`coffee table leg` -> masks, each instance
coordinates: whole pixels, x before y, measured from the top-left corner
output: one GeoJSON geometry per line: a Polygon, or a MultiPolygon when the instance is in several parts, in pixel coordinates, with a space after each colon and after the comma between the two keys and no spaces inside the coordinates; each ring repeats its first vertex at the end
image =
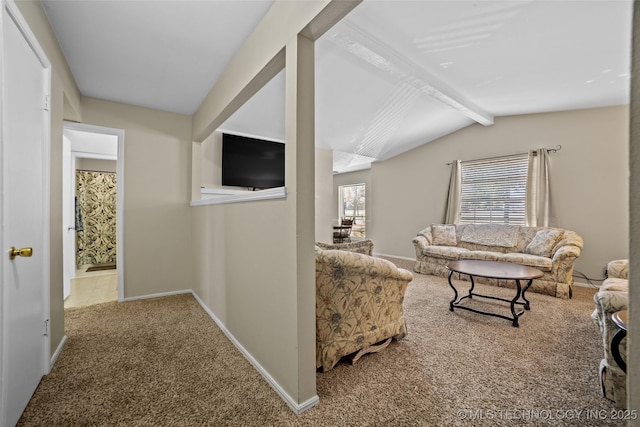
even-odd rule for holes
{"type": "Polygon", "coordinates": [[[450,302],[450,311],[454,311],[454,303],[457,299],[458,298],[458,294],[456,289],[452,283],[452,281],[451,279],[454,272],[452,271],[450,271],[448,278],[448,282],[451,288],[453,289],[454,293],[454,297],[450,302]]]}
{"type": "Polygon", "coordinates": [[[518,327],[519,325],[518,320],[519,316],[516,314],[515,307],[516,302],[518,301],[521,295],[521,287],[520,280],[516,279],[515,282],[516,282],[517,290],[516,295],[512,300],[510,305],[511,311],[513,318],[513,323],[512,323],[514,327],[518,327]]]}
{"type": "Polygon", "coordinates": [[[530,310],[530,304],[529,300],[527,300],[526,296],[526,292],[529,288],[531,285],[533,281],[533,279],[530,279],[522,292],[522,298],[524,301],[524,309],[526,310],[530,310]]]}
{"type": "Polygon", "coordinates": [[[475,287],[475,284],[473,275],[469,275],[470,280],[471,284],[471,287],[470,287],[468,296],[470,299],[473,298],[473,291],[475,287]]]}

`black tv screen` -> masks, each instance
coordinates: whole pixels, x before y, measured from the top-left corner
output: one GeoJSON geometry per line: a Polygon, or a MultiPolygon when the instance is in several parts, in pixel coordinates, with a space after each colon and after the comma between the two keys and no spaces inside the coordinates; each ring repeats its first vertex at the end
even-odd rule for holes
{"type": "Polygon", "coordinates": [[[222,185],[246,187],[254,189],[264,189],[284,186],[285,164],[285,145],[281,143],[224,133],[222,140],[222,185]]]}

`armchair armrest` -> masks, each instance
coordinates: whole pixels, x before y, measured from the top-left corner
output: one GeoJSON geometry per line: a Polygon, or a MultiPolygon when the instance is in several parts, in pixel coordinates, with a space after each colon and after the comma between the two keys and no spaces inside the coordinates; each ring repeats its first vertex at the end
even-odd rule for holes
{"type": "Polygon", "coordinates": [[[412,273],[404,269],[399,268],[389,261],[359,253],[336,250],[324,250],[316,254],[316,261],[328,265],[334,269],[339,269],[342,274],[364,274],[370,276],[374,276],[409,281],[413,280],[412,273]]]}
{"type": "Polygon", "coordinates": [[[615,260],[608,263],[606,269],[607,273],[607,277],[611,278],[628,279],[628,269],[629,259],[622,259],[620,260],[615,260]]]}

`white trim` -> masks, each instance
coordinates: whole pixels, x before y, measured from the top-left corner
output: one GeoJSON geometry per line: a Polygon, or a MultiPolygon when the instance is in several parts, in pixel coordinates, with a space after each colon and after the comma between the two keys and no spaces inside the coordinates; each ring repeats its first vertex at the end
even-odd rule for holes
{"type": "Polygon", "coordinates": [[[59,344],[56,350],[52,356],[51,357],[49,366],[51,370],[53,367],[64,347],[68,339],[69,338],[65,335],[64,335],[59,344]]]}
{"type": "MultiPolygon", "coordinates": [[[[125,229],[126,225],[124,216],[125,202],[124,194],[125,190],[125,158],[124,154],[125,146],[125,131],[121,129],[88,124],[64,121],[63,128],[85,132],[113,135],[118,138],[117,147],[116,170],[117,183],[116,220],[117,225],[116,248],[116,260],[118,280],[118,301],[124,301],[125,288],[124,271],[124,243],[125,229]]],[[[93,158],[90,153],[86,153],[88,158],[93,158]]],[[[99,158],[106,158],[112,156],[103,155],[99,158]]],[[[85,157],[84,154],[77,157],[85,157]]]]}
{"type": "Polygon", "coordinates": [[[158,298],[183,294],[187,294],[189,293],[193,294],[193,290],[187,289],[186,290],[182,290],[158,293],[126,298],[121,301],[124,302],[128,302],[142,300],[158,298]]]}
{"type": "Polygon", "coordinates": [[[70,150],[72,154],[73,157],[77,158],[81,158],[101,160],[116,160],[117,162],[117,155],[112,155],[86,152],[70,150]]]}
{"type": "Polygon", "coordinates": [[[574,277],[574,280],[573,285],[575,286],[593,289],[598,289],[599,287],[600,286],[593,285],[587,282],[581,282],[577,281],[574,277]]]}
{"type": "Polygon", "coordinates": [[[386,254],[374,252],[374,256],[379,257],[387,257],[400,259],[410,261],[416,261],[416,259],[412,257],[407,257],[395,255],[386,254]]]}
{"type": "MultiPolygon", "coordinates": [[[[276,199],[286,198],[287,190],[286,192],[286,187],[278,187],[257,191],[247,191],[240,194],[223,194],[213,195],[209,194],[208,198],[200,200],[195,200],[190,203],[190,207],[224,204],[236,203],[254,201],[276,199]]],[[[212,191],[210,188],[206,191],[212,191]]],[[[206,196],[207,192],[202,194],[206,196]]]]}
{"type": "Polygon", "coordinates": [[[296,414],[300,414],[303,412],[319,403],[319,397],[316,395],[299,405],[262,366],[241,344],[235,337],[207,306],[203,302],[196,293],[192,291],[192,294],[196,300],[209,315],[226,336],[265,379],[269,384],[280,396],[296,414]]]}

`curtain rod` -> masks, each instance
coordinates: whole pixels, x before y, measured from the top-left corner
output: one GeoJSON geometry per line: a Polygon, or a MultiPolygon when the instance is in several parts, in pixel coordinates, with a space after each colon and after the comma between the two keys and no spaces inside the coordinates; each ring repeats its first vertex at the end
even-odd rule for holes
{"type": "MultiPolygon", "coordinates": [[[[533,153],[531,152],[535,153],[535,150],[531,150],[523,153],[519,153],[508,155],[492,157],[478,159],[468,160],[466,161],[480,161],[487,160],[504,158],[509,157],[526,154],[533,153]]],[[[552,148],[548,148],[545,150],[549,153],[556,153],[556,152],[561,150],[562,146],[560,145],[555,146],[557,147],[552,148]]],[[[448,165],[452,165],[453,163],[454,162],[449,162],[445,164],[448,165]]]]}

